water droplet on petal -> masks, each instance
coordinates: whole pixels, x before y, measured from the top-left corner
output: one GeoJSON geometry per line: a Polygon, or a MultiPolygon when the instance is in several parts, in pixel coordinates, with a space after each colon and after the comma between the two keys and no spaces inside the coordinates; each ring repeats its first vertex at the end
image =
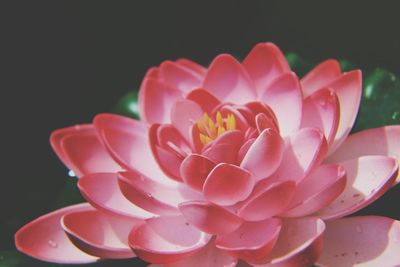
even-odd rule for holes
{"type": "Polygon", "coordinates": [[[72,177],[76,177],[76,175],[73,170],[69,170],[68,172],[68,176],[72,177]]]}
{"type": "Polygon", "coordinates": [[[153,198],[152,194],[151,193],[147,193],[147,197],[152,198],[153,198]]]}
{"type": "Polygon", "coordinates": [[[48,241],[49,246],[54,247],[52,248],[57,248],[58,246],[58,245],[55,241],[51,240],[48,241]]]}

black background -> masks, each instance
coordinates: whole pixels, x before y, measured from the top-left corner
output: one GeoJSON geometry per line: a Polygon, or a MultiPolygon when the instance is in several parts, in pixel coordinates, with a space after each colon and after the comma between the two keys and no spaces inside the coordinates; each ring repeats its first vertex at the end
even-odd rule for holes
{"type": "MultiPolygon", "coordinates": [[[[0,250],[13,249],[13,232],[24,224],[52,208],[52,203],[69,178],[65,169],[50,148],[48,138],[52,130],[79,123],[90,122],[95,114],[110,111],[120,97],[128,91],[137,89],[146,70],[164,60],[187,57],[206,65],[219,53],[228,52],[242,58],[258,42],[271,41],[277,44],[284,52],[293,51],[316,62],[328,58],[344,58],[363,68],[383,67],[400,76],[400,10],[394,2],[372,1],[307,1],[142,1],[69,1],[3,1],[0,8],[1,32],[0,82],[1,86],[1,175],[0,250]]],[[[364,212],[388,216],[400,219],[399,190],[393,188],[386,196],[364,212]]]]}

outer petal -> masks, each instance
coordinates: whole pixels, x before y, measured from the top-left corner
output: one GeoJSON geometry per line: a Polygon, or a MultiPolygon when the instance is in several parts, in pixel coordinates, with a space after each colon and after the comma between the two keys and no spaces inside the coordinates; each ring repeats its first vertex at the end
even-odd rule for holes
{"type": "Polygon", "coordinates": [[[238,217],[232,213],[223,208],[213,204],[202,201],[191,201],[180,204],[179,208],[183,215],[187,220],[198,228],[202,231],[212,234],[224,235],[234,231],[242,224],[242,219],[238,217]]]}
{"type": "Polygon", "coordinates": [[[182,97],[182,92],[177,88],[153,78],[145,78],[142,83],[141,87],[139,91],[139,99],[140,117],[144,119],[148,124],[159,123],[170,123],[170,118],[169,113],[174,102],[182,97]]]}
{"type": "Polygon", "coordinates": [[[203,77],[206,73],[207,69],[201,65],[191,60],[185,58],[181,58],[177,60],[176,59],[176,63],[180,64],[180,65],[185,67],[195,72],[203,77]]]}
{"type": "Polygon", "coordinates": [[[323,221],[317,218],[307,217],[306,218],[296,219],[287,219],[283,221],[282,229],[280,233],[279,238],[274,248],[268,256],[268,260],[271,264],[261,265],[258,267],[309,267],[316,261],[322,250],[323,237],[323,233],[325,229],[325,225],[323,221]]]}
{"type": "Polygon", "coordinates": [[[398,253],[400,248],[400,241],[399,237],[400,229],[400,222],[389,218],[374,216],[362,216],[360,217],[345,218],[328,222],[324,236],[325,240],[324,249],[318,261],[318,266],[339,266],[344,267],[361,266],[365,267],[388,266],[400,266],[400,254],[398,253]]]}
{"type": "Polygon", "coordinates": [[[238,104],[243,104],[255,99],[255,88],[252,81],[239,62],[231,56],[226,54],[218,55],[211,64],[204,80],[202,87],[207,89],[219,99],[225,102],[232,102],[238,104]]]}
{"type": "MultiPolygon", "coordinates": [[[[394,157],[400,162],[400,125],[395,125],[393,126],[387,126],[379,128],[365,130],[354,134],[351,134],[341,146],[326,160],[330,162],[339,162],[362,156],[371,155],[382,155],[394,157]]],[[[400,174],[397,178],[397,184],[400,180],[400,174]]]]}
{"type": "Polygon", "coordinates": [[[257,181],[267,177],[274,173],[279,166],[282,160],[283,153],[284,147],[284,143],[282,139],[279,134],[275,131],[269,128],[264,130],[255,141],[248,150],[242,161],[240,165],[242,168],[246,169],[252,173],[257,181]]]}
{"type": "Polygon", "coordinates": [[[79,177],[86,174],[96,172],[115,172],[121,170],[121,168],[110,156],[103,145],[99,140],[95,130],[91,133],[83,134],[76,134],[67,136],[62,139],[61,146],[69,163],[71,168],[76,174],[79,177]]]}
{"type": "Polygon", "coordinates": [[[182,259],[198,251],[208,243],[211,237],[209,235],[199,231],[188,223],[183,217],[160,217],[147,220],[146,222],[132,230],[129,236],[129,244],[137,256],[151,263],[162,263],[164,264],[174,262],[182,259]]]}
{"type": "Polygon", "coordinates": [[[95,116],[94,123],[104,143],[111,155],[124,169],[134,171],[134,172],[138,171],[146,176],[163,183],[170,183],[172,182],[160,169],[152,154],[150,147],[145,125],[138,121],[117,115],[105,114],[95,116]]]}
{"type": "Polygon", "coordinates": [[[301,122],[302,114],[302,103],[303,99],[299,81],[296,75],[292,72],[288,72],[278,77],[269,84],[265,89],[260,92],[259,100],[265,103],[272,108],[279,122],[279,129],[282,136],[287,136],[298,130],[301,122]]]}
{"type": "Polygon", "coordinates": [[[337,95],[339,100],[340,110],[340,116],[338,128],[335,138],[334,142],[330,148],[330,154],[344,141],[353,126],[355,120],[357,115],[360,103],[362,91],[362,78],[361,71],[355,70],[344,74],[340,77],[331,83],[326,86],[331,88],[335,91],[337,95]]]}
{"type": "Polygon", "coordinates": [[[339,107],[339,101],[337,96],[335,92],[329,88],[325,88],[315,92],[304,100],[303,107],[303,115],[302,119],[301,128],[308,127],[315,127],[319,129],[323,132],[328,143],[330,145],[333,141],[337,132],[340,114],[339,107]]]}
{"type": "Polygon", "coordinates": [[[113,173],[94,173],[82,177],[79,181],[78,186],[83,196],[95,207],[112,216],[112,215],[117,214],[129,218],[139,220],[157,216],[134,205],[124,197],[119,188],[117,174],[113,173]]]}
{"type": "Polygon", "coordinates": [[[173,186],[169,186],[158,183],[138,173],[128,172],[119,173],[119,185],[124,196],[137,206],[156,214],[165,215],[175,215],[179,214],[178,207],[180,203],[195,199],[199,199],[199,196],[195,192],[184,186],[179,185],[173,186]]]}
{"type": "Polygon", "coordinates": [[[346,185],[346,173],[343,167],[339,165],[330,165],[322,165],[301,181],[298,185],[295,193],[288,210],[280,216],[295,217],[305,216],[315,212],[328,205],[342,193],[346,185]]]}
{"type": "Polygon", "coordinates": [[[160,65],[159,70],[159,79],[163,80],[166,83],[173,86],[173,87],[177,88],[183,92],[187,92],[195,88],[199,87],[202,81],[202,76],[188,68],[177,63],[170,61],[165,61],[160,65]]]}
{"type": "Polygon", "coordinates": [[[304,95],[304,96],[308,96],[327,85],[329,83],[334,80],[341,75],[341,70],[338,61],[330,59],[321,63],[309,72],[306,76],[302,78],[301,83],[304,95]]]}
{"type": "Polygon", "coordinates": [[[235,231],[229,234],[217,237],[216,242],[216,246],[219,248],[229,252],[236,257],[254,264],[265,262],[265,258],[274,246],[278,238],[281,227],[281,220],[277,218],[273,218],[258,222],[249,222],[243,223],[241,227],[235,231]]]}
{"type": "Polygon", "coordinates": [[[197,252],[187,257],[182,260],[170,264],[166,264],[165,267],[224,267],[232,267],[236,266],[237,260],[226,252],[215,247],[214,241],[210,241],[206,246],[197,252]]]}
{"type": "Polygon", "coordinates": [[[82,125],[77,125],[64,128],[58,129],[52,132],[50,138],[50,143],[53,149],[56,153],[57,155],[67,167],[71,165],[68,160],[65,154],[64,150],[61,145],[62,141],[63,138],[70,135],[79,134],[90,134],[94,132],[95,130],[93,125],[91,124],[80,124],[82,125]]]}
{"type": "Polygon", "coordinates": [[[346,170],[347,174],[347,184],[345,189],[341,195],[337,197],[337,199],[328,206],[317,213],[320,218],[327,219],[333,219],[345,216],[355,212],[365,207],[377,199],[387,191],[392,185],[396,178],[398,170],[398,164],[396,160],[392,158],[383,156],[366,156],[340,163],[346,170]]]}
{"type": "Polygon", "coordinates": [[[277,184],[273,184],[262,191],[257,193],[252,196],[247,200],[245,202],[238,211],[238,216],[245,219],[247,221],[259,221],[264,220],[273,216],[277,215],[285,210],[289,204],[294,194],[296,186],[294,181],[287,181],[277,184]]]}
{"type": "Polygon", "coordinates": [[[327,144],[323,135],[317,128],[303,128],[290,138],[287,142],[284,154],[283,153],[282,163],[274,175],[273,175],[276,180],[292,180],[298,182],[302,180],[314,167],[318,165],[326,154],[327,144]]]}
{"type": "Polygon", "coordinates": [[[254,186],[255,182],[254,177],[250,173],[243,169],[234,165],[224,163],[220,163],[211,171],[204,184],[203,189],[204,194],[205,198],[214,203],[221,205],[233,205],[240,201],[242,201],[247,198],[250,194],[254,186]]]}
{"type": "Polygon", "coordinates": [[[66,166],[74,171],[79,177],[86,173],[101,171],[115,171],[121,169],[111,158],[104,147],[98,139],[96,132],[93,126],[88,124],[86,125],[80,125],[59,129],[53,132],[50,138],[50,142],[54,150],[66,166]]]}
{"type": "MultiPolygon", "coordinates": [[[[134,254],[127,244],[121,241],[115,233],[112,226],[108,220],[113,218],[108,218],[103,214],[95,209],[90,210],[79,211],[66,214],[62,218],[62,226],[64,230],[74,244],[83,251],[102,258],[130,258],[135,256],[134,254]]],[[[126,224],[132,228],[133,225],[127,219],[126,224]]]]}
{"type": "Polygon", "coordinates": [[[246,69],[250,76],[254,81],[258,90],[265,88],[276,78],[286,72],[290,72],[290,68],[284,56],[278,47],[271,43],[260,43],[255,46],[244,60],[243,63],[244,68],[246,69]]]}
{"type": "Polygon", "coordinates": [[[88,263],[97,261],[98,258],[87,254],[79,250],[71,243],[61,227],[61,218],[67,213],[92,209],[88,203],[70,206],[42,216],[20,228],[15,236],[15,242],[18,250],[32,257],[45,261],[64,263],[88,263]]]}

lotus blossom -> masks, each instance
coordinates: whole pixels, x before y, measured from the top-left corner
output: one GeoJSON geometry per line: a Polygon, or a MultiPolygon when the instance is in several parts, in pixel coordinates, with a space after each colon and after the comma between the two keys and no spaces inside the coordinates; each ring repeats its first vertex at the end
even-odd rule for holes
{"type": "Polygon", "coordinates": [[[138,257],[154,266],[178,267],[183,266],[221,267],[226,266],[345,266],[399,266],[400,260],[400,222],[386,217],[374,216],[345,217],[371,204],[400,180],[398,173],[400,154],[400,126],[387,126],[350,134],[359,108],[362,90],[361,71],[342,72],[336,60],[323,61],[301,79],[293,73],[279,48],[270,43],[260,43],[254,47],[241,63],[229,54],[218,55],[207,68],[186,59],[165,62],[147,71],[139,92],[140,121],[110,113],[97,115],[92,124],[79,125],[57,130],[50,136],[51,145],[63,163],[77,174],[79,188],[87,203],[70,206],[45,215],[22,227],[16,234],[16,246],[21,252],[45,261],[68,263],[86,263],[105,259],[138,257]]]}

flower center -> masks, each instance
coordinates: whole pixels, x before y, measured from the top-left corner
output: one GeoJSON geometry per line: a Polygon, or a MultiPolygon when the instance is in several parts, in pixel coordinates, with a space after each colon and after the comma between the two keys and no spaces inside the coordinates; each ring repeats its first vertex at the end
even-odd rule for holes
{"type": "Polygon", "coordinates": [[[205,112],[204,115],[203,121],[198,121],[197,124],[200,133],[199,137],[201,142],[205,145],[212,141],[223,133],[228,130],[232,130],[236,129],[236,120],[233,114],[228,114],[227,117],[223,118],[221,113],[217,112],[215,117],[215,121],[205,112]]]}

